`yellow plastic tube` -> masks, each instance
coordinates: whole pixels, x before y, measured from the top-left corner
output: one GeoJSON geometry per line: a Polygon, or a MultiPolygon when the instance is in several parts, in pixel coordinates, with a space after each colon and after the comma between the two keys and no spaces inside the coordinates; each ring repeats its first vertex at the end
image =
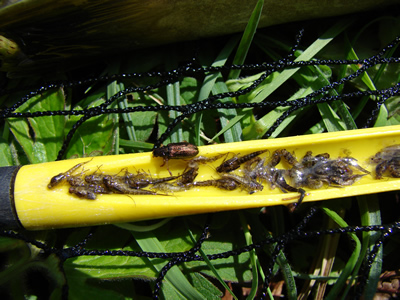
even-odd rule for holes
{"type": "MultiPolygon", "coordinates": [[[[18,171],[14,186],[14,198],[16,214],[23,227],[30,230],[93,225],[127,222],[177,216],[287,204],[297,201],[298,193],[283,193],[278,189],[271,190],[265,183],[264,190],[251,195],[239,189],[232,191],[221,190],[213,187],[203,187],[175,193],[171,195],[134,195],[114,194],[98,195],[96,200],[81,199],[69,193],[67,183],[63,183],[51,190],[46,187],[52,177],[82,162],[87,162],[83,167],[86,175],[97,171],[115,175],[125,168],[132,173],[138,170],[143,170],[155,177],[170,176],[165,166],[161,167],[163,162],[162,158],[153,158],[152,152],[144,153],[78,159],[24,166],[18,171]]],[[[341,188],[325,186],[317,190],[306,189],[308,194],[303,202],[313,201],[398,190],[400,186],[400,179],[386,178],[380,180],[374,179],[374,166],[369,161],[370,157],[387,146],[400,144],[400,126],[385,127],[282,138],[213,145],[199,147],[199,155],[210,156],[227,153],[244,155],[258,150],[269,149],[260,157],[269,157],[274,150],[285,148],[301,159],[308,150],[316,154],[327,152],[334,158],[348,156],[356,158],[361,166],[372,172],[351,186],[341,188]]],[[[225,158],[221,158],[215,162],[200,166],[199,174],[196,180],[203,180],[219,177],[215,169],[225,158]]],[[[169,168],[174,175],[181,174],[188,162],[181,160],[169,160],[169,168]]],[[[279,166],[288,169],[288,165],[279,166]]],[[[75,173],[81,172],[82,168],[75,173]]]]}

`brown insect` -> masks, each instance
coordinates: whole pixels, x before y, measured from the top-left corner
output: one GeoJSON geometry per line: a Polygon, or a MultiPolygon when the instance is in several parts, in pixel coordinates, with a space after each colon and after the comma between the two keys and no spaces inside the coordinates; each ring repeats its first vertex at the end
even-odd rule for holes
{"type": "Polygon", "coordinates": [[[396,178],[400,178],[400,145],[393,145],[383,149],[379,152],[375,154],[375,156],[371,158],[371,162],[377,164],[375,171],[376,173],[376,179],[381,179],[388,170],[391,176],[396,178]]]}
{"type": "Polygon", "coordinates": [[[186,191],[192,187],[188,185],[183,185],[179,186],[166,182],[161,182],[163,183],[158,183],[149,188],[152,190],[154,190],[163,192],[167,194],[170,193],[186,191]]]}
{"type": "Polygon", "coordinates": [[[219,154],[211,157],[199,156],[192,159],[188,162],[188,167],[193,168],[199,167],[197,166],[200,164],[206,164],[206,163],[215,161],[227,154],[219,154]]]}
{"type": "Polygon", "coordinates": [[[293,166],[289,173],[296,187],[308,187],[314,189],[319,189],[326,183],[332,186],[338,187],[351,185],[370,172],[359,166],[357,160],[351,157],[333,159],[329,159],[329,155],[327,153],[313,156],[311,151],[308,151],[301,162],[293,166]],[[366,174],[353,174],[353,168],[366,174]]]}
{"type": "Polygon", "coordinates": [[[180,176],[174,176],[159,178],[153,178],[149,175],[146,173],[140,173],[136,174],[128,173],[122,178],[124,178],[126,183],[128,184],[130,188],[138,189],[146,187],[150,185],[151,184],[156,184],[173,180],[179,177],[180,176]]]}
{"type": "Polygon", "coordinates": [[[95,200],[96,198],[96,194],[108,194],[112,193],[105,188],[105,187],[97,185],[86,185],[84,186],[71,186],[69,189],[69,193],[75,194],[76,195],[80,198],[88,199],[91,200],[95,200]]]}
{"type": "Polygon", "coordinates": [[[297,205],[301,203],[306,194],[304,190],[300,188],[293,187],[287,183],[284,176],[288,172],[285,170],[278,169],[274,167],[280,162],[282,156],[293,164],[297,163],[296,158],[285,149],[281,149],[274,152],[269,163],[265,164],[266,160],[256,157],[249,161],[245,164],[244,169],[245,177],[250,179],[257,180],[257,179],[267,181],[269,184],[271,189],[275,189],[277,186],[283,193],[292,192],[296,192],[300,193],[300,196],[297,205]]]}
{"type": "Polygon", "coordinates": [[[258,151],[242,156],[236,156],[224,162],[219,166],[216,168],[217,172],[222,173],[222,172],[227,173],[237,169],[241,166],[240,165],[246,162],[263,153],[269,151],[267,150],[260,150],[262,151],[258,151]]]}
{"type": "MultiPolygon", "coordinates": [[[[168,165],[168,160],[171,159],[177,159],[188,158],[196,156],[199,152],[198,148],[194,145],[187,142],[181,142],[179,143],[171,143],[165,146],[160,147],[153,150],[153,156],[156,157],[162,157],[164,161],[164,163],[160,166],[164,166],[167,162],[168,165]]],[[[172,174],[167,165],[168,170],[171,176],[172,176],[172,174]]]]}
{"type": "Polygon", "coordinates": [[[233,190],[237,188],[240,184],[238,183],[234,180],[230,178],[222,178],[214,180],[199,181],[188,184],[191,186],[195,186],[197,187],[204,186],[211,186],[226,190],[233,190]]]}
{"type": "Polygon", "coordinates": [[[67,178],[67,182],[72,186],[86,186],[87,184],[84,179],[79,176],[70,176],[67,178]]]}
{"type": "Polygon", "coordinates": [[[222,174],[222,178],[232,180],[239,184],[241,188],[245,190],[250,194],[252,194],[258,191],[262,191],[263,189],[263,185],[252,179],[247,177],[243,177],[235,174],[222,174]]]}
{"type": "Polygon", "coordinates": [[[285,149],[277,149],[272,155],[271,162],[269,163],[271,167],[276,167],[274,166],[278,165],[281,160],[282,157],[292,166],[297,164],[298,162],[296,158],[289,152],[285,149]]]}
{"type": "Polygon", "coordinates": [[[91,189],[87,188],[83,186],[71,186],[69,189],[69,193],[74,194],[80,198],[85,199],[95,200],[96,198],[96,193],[91,189]]]}
{"type": "Polygon", "coordinates": [[[59,184],[66,179],[71,176],[72,173],[85,164],[91,161],[92,159],[86,162],[77,164],[67,171],[59,174],[51,178],[50,183],[49,181],[48,188],[51,189],[55,187],[55,186],[59,184]]]}
{"type": "Polygon", "coordinates": [[[119,176],[118,177],[109,175],[105,175],[103,178],[103,182],[106,187],[111,190],[116,192],[117,193],[125,194],[144,195],[156,195],[156,193],[150,191],[138,189],[134,189],[130,188],[128,184],[125,181],[123,177],[119,176]]]}
{"type": "Polygon", "coordinates": [[[106,175],[102,174],[91,174],[93,175],[88,175],[84,177],[85,182],[93,184],[102,184],[103,182],[103,177],[106,175]]]}
{"type": "Polygon", "coordinates": [[[192,167],[188,169],[190,170],[185,171],[181,176],[180,180],[178,182],[179,185],[183,185],[185,184],[192,183],[197,176],[198,174],[198,167],[192,167]]]}

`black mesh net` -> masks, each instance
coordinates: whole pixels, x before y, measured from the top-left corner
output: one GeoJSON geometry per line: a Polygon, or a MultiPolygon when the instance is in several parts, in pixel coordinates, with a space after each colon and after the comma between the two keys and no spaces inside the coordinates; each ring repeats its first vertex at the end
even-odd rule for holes
{"type": "MultiPolygon", "coordinates": [[[[146,297],[152,294],[153,298],[219,298],[230,289],[241,299],[246,296],[267,299],[277,297],[306,299],[309,295],[330,298],[372,298],[377,290],[392,297],[398,295],[398,287],[391,283],[398,277],[398,193],[331,200],[318,205],[304,204],[292,215],[282,207],[276,207],[187,218],[182,217],[158,222],[143,222],[137,227],[112,226],[40,232],[19,232],[2,230],[2,295],[36,295],[40,298],[53,297],[110,299],[146,297]],[[16,292],[19,284],[25,287],[16,292]]],[[[348,130],[351,123],[356,128],[377,126],[386,111],[386,119],[395,124],[398,114],[397,102],[399,98],[399,37],[392,34],[391,41],[377,49],[378,42],[366,43],[362,58],[358,58],[351,42],[351,33],[362,32],[366,36],[378,36],[371,24],[363,21],[343,31],[336,31],[339,41],[335,47],[309,59],[297,59],[307,51],[315,22],[276,27],[259,32],[255,39],[256,49],[251,48],[245,64],[235,65],[230,55],[220,65],[204,57],[215,54],[200,43],[193,43],[182,52],[191,59],[176,60],[162,66],[150,64],[152,71],[124,72],[122,66],[114,75],[115,64],[109,63],[107,75],[101,71],[72,71],[67,74],[81,80],[68,80],[64,78],[43,84],[39,88],[15,89],[16,82],[4,78],[1,115],[3,131],[15,135],[3,135],[3,142],[11,146],[11,163],[38,162],[20,155],[27,150],[16,132],[15,121],[24,120],[31,140],[41,142],[34,123],[42,118],[62,116],[67,121],[54,158],[58,160],[98,152],[104,154],[145,150],[182,139],[198,144],[204,144],[226,126],[221,119],[231,120],[252,112],[240,125],[251,128],[252,119],[256,122],[272,112],[279,112],[267,127],[261,129],[257,139],[324,131],[326,123],[315,119],[320,104],[328,104],[340,119],[345,119],[349,110],[353,119],[345,122],[348,130]],[[301,77],[285,80],[272,96],[252,101],[287,70],[302,70],[301,77]],[[84,137],[84,126],[91,128],[99,125],[118,135],[98,144],[84,137]],[[61,91],[64,109],[52,109],[52,102],[37,106],[43,99],[61,91]],[[205,82],[215,78],[214,86],[205,97],[200,97],[202,87],[187,81],[205,82]],[[163,101],[173,87],[183,96],[175,98],[182,102],[163,101]],[[137,133],[146,132],[145,139],[131,140],[129,129],[133,123],[137,133]],[[240,80],[226,81],[234,71],[240,71],[240,80]],[[350,47],[341,58],[324,58],[340,56],[336,49],[350,47]],[[132,119],[151,118],[149,124],[140,124],[132,119]],[[307,29],[299,31],[293,43],[294,29],[302,25],[307,29]],[[192,126],[197,128],[197,140],[189,135],[192,126]],[[83,147],[74,147],[83,139],[87,141],[83,147]],[[376,84],[367,85],[370,75],[376,84]],[[221,88],[221,82],[226,82],[229,89],[221,88]],[[269,59],[266,63],[262,58],[267,52],[269,59]],[[80,103],[73,99],[86,99],[80,103]],[[305,93],[308,84],[312,89],[305,93]]],[[[236,141],[227,132],[235,137],[235,122],[213,140],[220,142],[236,141]]],[[[239,39],[235,37],[213,41],[216,50],[239,39]]],[[[399,28],[398,18],[388,17],[392,23],[399,28]]],[[[243,130],[241,139],[252,135],[243,130]]],[[[22,78],[17,85],[29,82],[22,78]]],[[[147,58],[140,50],[136,55],[147,58]]],[[[330,27],[325,23],[321,30],[330,27]]]]}

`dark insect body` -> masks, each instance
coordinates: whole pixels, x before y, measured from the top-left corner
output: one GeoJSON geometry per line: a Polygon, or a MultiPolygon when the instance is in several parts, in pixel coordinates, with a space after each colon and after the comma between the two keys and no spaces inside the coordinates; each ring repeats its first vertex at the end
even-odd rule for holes
{"type": "Polygon", "coordinates": [[[87,185],[83,186],[71,186],[69,189],[69,193],[75,194],[76,195],[80,198],[88,199],[91,200],[95,200],[96,198],[96,194],[109,194],[110,192],[105,187],[97,185],[87,185]]]}
{"type": "MultiPolygon", "coordinates": [[[[188,158],[196,156],[199,152],[198,148],[194,145],[186,142],[182,142],[178,143],[171,143],[165,146],[160,147],[153,150],[153,156],[156,157],[161,157],[164,159],[164,163],[161,166],[161,167],[165,165],[168,161],[170,159],[177,159],[188,158]]],[[[168,170],[172,177],[172,174],[168,167],[168,170]]]]}
{"type": "Polygon", "coordinates": [[[118,176],[105,175],[103,178],[103,182],[105,186],[109,189],[118,193],[124,194],[145,195],[156,195],[156,193],[150,191],[138,189],[134,189],[130,188],[128,184],[125,181],[123,177],[120,176],[116,177],[118,176]]]}
{"type": "Polygon", "coordinates": [[[77,176],[70,176],[67,178],[67,182],[72,186],[86,186],[87,184],[85,180],[81,177],[77,176]]]}
{"type": "Polygon", "coordinates": [[[200,156],[199,156],[192,159],[188,162],[188,167],[193,168],[199,167],[198,166],[198,164],[206,164],[206,163],[215,161],[227,154],[220,154],[218,155],[210,157],[200,156]]]}
{"type": "Polygon", "coordinates": [[[187,167],[184,171],[184,172],[181,176],[180,180],[176,183],[179,185],[182,185],[194,182],[195,178],[197,177],[199,168],[199,164],[205,164],[208,162],[212,162],[219,159],[220,158],[226,154],[220,154],[218,155],[210,157],[200,156],[199,156],[192,159],[188,162],[187,167]]]}
{"type": "Polygon", "coordinates": [[[103,177],[106,175],[102,174],[91,174],[93,175],[88,175],[84,177],[85,182],[93,184],[102,184],[103,182],[103,177]]]}
{"type": "Polygon", "coordinates": [[[224,162],[219,166],[216,168],[217,172],[222,173],[228,173],[239,168],[241,164],[242,164],[265,152],[269,151],[267,150],[260,150],[262,151],[258,151],[242,156],[236,156],[224,162]]]}
{"type": "Polygon", "coordinates": [[[85,187],[79,186],[71,186],[69,189],[69,193],[74,194],[80,198],[84,199],[95,200],[96,198],[96,193],[92,190],[85,187]]]}
{"type": "Polygon", "coordinates": [[[193,168],[189,168],[189,170],[185,171],[181,176],[180,180],[178,182],[179,185],[183,185],[185,184],[192,183],[197,176],[198,174],[198,167],[191,167],[193,168]]]}
{"type": "Polygon", "coordinates": [[[239,184],[240,187],[245,190],[251,194],[252,194],[258,191],[262,191],[263,189],[263,185],[250,178],[244,177],[234,174],[222,174],[222,178],[225,179],[229,179],[234,181],[239,184]]]}
{"type": "Polygon", "coordinates": [[[286,160],[293,164],[297,163],[297,159],[290,153],[286,149],[281,149],[274,152],[269,163],[265,164],[265,159],[257,157],[247,162],[244,166],[244,170],[245,176],[254,180],[264,180],[268,182],[271,189],[275,189],[277,186],[283,193],[292,192],[296,192],[300,193],[300,197],[297,204],[298,205],[302,202],[304,197],[306,193],[303,189],[294,187],[288,184],[285,179],[285,175],[287,175],[287,171],[275,168],[277,164],[281,161],[281,157],[285,157],[286,160]]]}
{"type": "Polygon", "coordinates": [[[348,186],[353,184],[367,174],[370,172],[360,166],[354,158],[350,157],[333,159],[328,159],[330,158],[329,154],[325,153],[313,156],[311,151],[308,151],[300,163],[295,163],[292,168],[288,172],[289,176],[292,180],[296,188],[305,187],[316,189],[322,188],[325,183],[331,186],[339,187],[348,186]],[[352,168],[356,169],[365,174],[353,174],[354,172],[352,168]]]}
{"type": "Polygon", "coordinates": [[[279,149],[274,152],[271,159],[270,166],[274,167],[280,163],[282,157],[292,166],[298,163],[297,159],[289,152],[285,149],[279,149]]]}
{"type": "Polygon", "coordinates": [[[72,173],[85,164],[91,161],[92,159],[86,162],[77,164],[67,171],[59,174],[51,178],[51,179],[48,185],[48,188],[51,189],[53,188],[69,177],[70,177],[72,173]]]}
{"type": "Polygon", "coordinates": [[[371,162],[377,164],[375,171],[375,175],[376,179],[382,179],[384,174],[387,170],[391,175],[392,177],[396,178],[400,178],[400,145],[393,145],[383,149],[379,152],[375,154],[375,156],[371,158],[371,162]]]}
{"type": "Polygon", "coordinates": [[[156,184],[173,180],[178,178],[180,176],[174,176],[158,178],[153,178],[148,174],[144,172],[140,172],[136,174],[130,173],[127,172],[124,176],[120,176],[119,180],[124,181],[127,183],[130,188],[137,189],[143,188],[153,184],[153,185],[156,184]]]}
{"type": "Polygon", "coordinates": [[[199,152],[198,148],[194,145],[186,142],[182,142],[180,143],[171,143],[167,145],[153,150],[153,156],[156,157],[163,157],[165,161],[166,160],[171,159],[177,159],[188,158],[196,156],[199,152]]]}
{"type": "Polygon", "coordinates": [[[241,185],[234,180],[230,178],[220,178],[222,179],[211,180],[199,181],[191,183],[190,186],[199,187],[206,186],[210,186],[215,187],[226,190],[234,190],[241,185]]]}

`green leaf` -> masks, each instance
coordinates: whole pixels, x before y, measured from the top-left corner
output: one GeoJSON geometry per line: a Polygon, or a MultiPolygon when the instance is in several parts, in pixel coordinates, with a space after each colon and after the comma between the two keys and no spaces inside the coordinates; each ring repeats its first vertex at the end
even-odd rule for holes
{"type": "MultiPolygon", "coordinates": [[[[285,107],[278,107],[273,110],[249,126],[243,129],[243,135],[245,140],[251,140],[258,139],[264,136],[269,129],[289,108],[285,107]]],[[[290,124],[291,121],[306,108],[302,108],[297,111],[293,113],[283,121],[277,129],[272,133],[271,137],[275,137],[290,124]]],[[[313,88],[309,87],[299,89],[294,95],[290,97],[287,101],[291,101],[299,98],[304,97],[313,92],[313,88]]]]}
{"type": "MultiPolygon", "coordinates": [[[[200,89],[198,100],[199,101],[206,99],[210,95],[211,91],[214,94],[219,92],[217,91],[228,91],[227,87],[220,84],[217,87],[217,79],[222,80],[222,76],[221,73],[214,73],[206,76],[200,89]]],[[[223,66],[226,62],[233,50],[238,41],[238,37],[235,36],[226,43],[224,47],[220,52],[215,60],[212,64],[213,67],[223,66]]],[[[220,109],[222,110],[218,110],[218,116],[223,118],[219,121],[221,121],[221,127],[226,129],[224,132],[225,139],[232,141],[240,136],[239,131],[242,131],[237,127],[235,132],[231,132],[225,133],[228,129],[226,125],[228,124],[226,117],[224,116],[225,110],[220,109]]],[[[204,114],[200,114],[196,119],[196,126],[197,130],[196,134],[198,143],[200,141],[200,131],[203,115],[204,114]]],[[[236,115],[236,110],[229,110],[228,114],[236,115]]],[[[221,102],[228,101],[233,101],[229,98],[228,100],[223,99],[221,102]]]]}
{"type": "MultiPolygon", "coordinates": [[[[258,258],[254,249],[249,252],[251,265],[252,275],[251,291],[250,292],[247,298],[248,299],[252,299],[256,296],[258,288],[258,270],[257,266],[258,262],[258,258]]],[[[241,224],[244,231],[245,238],[247,246],[252,245],[253,243],[251,234],[249,230],[249,226],[242,212],[239,211],[238,213],[241,224]]]]}
{"type": "MultiPolygon", "coordinates": [[[[353,233],[348,233],[349,237],[354,241],[354,249],[344,268],[342,270],[340,275],[338,279],[328,294],[326,298],[327,300],[333,299],[337,299],[339,294],[344,288],[344,287],[355,267],[361,250],[361,245],[360,241],[357,236],[353,233]]],[[[341,227],[348,227],[348,224],[334,211],[326,207],[322,207],[323,211],[331,218],[341,227]]]]}
{"type": "MultiPolygon", "coordinates": [[[[68,158],[74,155],[78,155],[79,157],[90,156],[91,153],[100,151],[104,155],[112,153],[115,142],[115,134],[114,136],[115,125],[114,120],[109,115],[101,115],[99,116],[93,117],[86,121],[76,131],[67,150],[66,157],[68,158]]],[[[71,116],[67,122],[66,131],[67,133],[73,125],[82,117],[80,116],[71,116]]],[[[90,108],[97,106],[105,102],[103,99],[96,99],[87,106],[90,108]]],[[[79,110],[79,105],[74,109],[79,110]]],[[[83,102],[87,102],[86,98],[83,102]]]]}
{"type": "MultiPolygon", "coordinates": [[[[140,112],[140,117],[138,117],[139,113],[132,113],[127,115],[131,115],[130,120],[129,122],[133,125],[132,126],[135,130],[136,142],[141,142],[143,143],[148,140],[151,134],[154,129],[154,126],[156,122],[157,112],[151,111],[147,111],[149,112],[140,112]]],[[[133,107],[138,106],[143,104],[139,103],[136,103],[133,105],[127,105],[127,107],[133,107]]],[[[135,141],[134,139],[130,139],[131,141],[135,141]]]]}
{"type": "Polygon", "coordinates": [[[121,147],[127,147],[131,148],[135,150],[140,150],[151,151],[153,148],[153,144],[144,142],[133,141],[121,139],[119,143],[121,147]]]}
{"type": "Polygon", "coordinates": [[[4,140],[1,136],[0,139],[0,166],[10,166],[14,165],[12,157],[11,149],[6,140],[4,140]]]}
{"type": "Polygon", "coordinates": [[[25,243],[23,241],[6,237],[0,237],[0,253],[3,252],[7,251],[12,250],[21,246],[25,245],[25,243]]]}
{"type": "MultiPolygon", "coordinates": [[[[178,297],[180,298],[181,296],[187,299],[204,299],[204,296],[199,293],[190,283],[183,274],[177,266],[173,266],[168,272],[165,277],[165,281],[166,281],[173,286],[175,294],[174,298],[178,297]]],[[[167,251],[156,237],[150,232],[142,233],[136,232],[132,232],[133,236],[135,237],[136,241],[142,250],[148,252],[156,252],[163,253],[167,252],[167,251]]],[[[157,259],[155,260],[151,260],[152,265],[152,269],[160,272],[162,268],[167,262],[164,260],[157,259]]],[[[185,251],[181,249],[180,251],[185,251]]]]}
{"type": "MultiPolygon", "coordinates": [[[[341,100],[332,102],[330,105],[327,103],[321,103],[317,105],[319,109],[323,120],[328,131],[329,132],[335,131],[356,129],[357,127],[354,120],[346,106],[341,100]],[[339,115],[336,114],[338,111],[339,115]]],[[[316,86],[315,89],[318,89],[330,84],[331,71],[329,67],[323,66],[313,66],[312,69],[316,71],[317,78],[315,82],[316,86]]],[[[336,90],[332,89],[330,92],[330,95],[337,96],[339,95],[336,90]]]]}
{"type": "MultiPolygon", "coordinates": [[[[237,256],[233,256],[212,261],[213,266],[220,276],[224,281],[239,282],[250,282],[252,278],[252,273],[250,269],[250,255],[246,252],[237,256]]],[[[205,241],[201,247],[205,254],[215,254],[233,250],[237,247],[233,243],[234,238],[233,233],[226,233],[225,237],[219,236],[223,233],[213,233],[213,238],[216,241],[205,241]]],[[[202,262],[193,261],[185,264],[192,272],[200,272],[209,276],[216,277],[208,267],[206,263],[202,262]]]]}
{"type": "Polygon", "coordinates": [[[199,273],[189,273],[188,276],[189,276],[189,280],[193,283],[193,287],[201,293],[204,297],[204,299],[211,299],[220,300],[223,295],[223,293],[201,274],[199,273]]]}
{"type": "MultiPolygon", "coordinates": [[[[219,116],[222,129],[221,131],[224,135],[224,139],[226,143],[237,142],[241,141],[242,129],[239,122],[233,125],[235,126],[228,126],[230,120],[237,116],[236,109],[218,109],[219,116]]],[[[212,92],[214,95],[222,93],[225,93],[229,91],[225,83],[221,81],[217,81],[213,87],[212,92]]],[[[225,103],[233,101],[230,97],[226,97],[228,98],[221,99],[220,102],[225,103]]]]}
{"type": "MultiPolygon", "coordinates": [[[[169,96],[170,105],[175,105],[174,103],[178,103],[176,105],[180,105],[192,103],[195,98],[191,98],[192,96],[196,97],[197,93],[197,80],[193,78],[185,78],[178,83],[176,83],[167,87],[167,101],[169,96]]],[[[193,124],[194,115],[182,121],[182,122],[174,128],[173,132],[174,134],[169,136],[164,142],[164,144],[181,141],[188,141],[186,142],[196,143],[195,140],[198,139],[197,132],[200,131],[197,127],[197,124],[193,124]]],[[[165,131],[173,118],[180,114],[172,114],[168,111],[162,111],[157,113],[156,117],[157,121],[159,135],[165,131]]]]}
{"type": "MultiPolygon", "coordinates": [[[[75,258],[70,259],[65,263],[64,267],[67,272],[80,271],[76,273],[72,273],[68,276],[77,276],[81,278],[94,278],[111,280],[114,279],[134,278],[150,280],[156,278],[157,274],[148,262],[141,258],[130,256],[80,256],[75,258]]],[[[132,249],[126,248],[124,250],[130,250],[132,249]]]]}
{"type": "MultiPolygon", "coordinates": [[[[225,290],[229,292],[235,300],[237,300],[237,298],[229,287],[226,283],[221,277],[207,256],[204,252],[200,246],[199,252],[202,257],[209,268],[213,273],[213,274],[220,283],[225,289],[225,290]]],[[[196,241],[190,229],[188,229],[190,236],[193,242],[195,243],[196,241]]],[[[196,274],[198,273],[193,273],[196,274]]]]}
{"type": "MultiPolygon", "coordinates": [[[[88,281],[91,278],[84,278],[76,276],[68,276],[69,295],[68,299],[73,300],[81,300],[90,299],[107,300],[111,299],[116,300],[120,299],[122,300],[126,300],[127,298],[115,291],[109,288],[102,288],[98,286],[94,286],[93,280],[88,281]]],[[[113,285],[118,286],[118,282],[113,285]]]]}
{"type": "MultiPolygon", "coordinates": [[[[24,151],[30,163],[37,163],[56,160],[58,152],[61,148],[65,123],[65,116],[45,116],[25,119],[19,118],[11,118],[7,120],[11,131],[18,142],[24,151]]],[[[28,112],[53,111],[64,110],[64,95],[62,89],[52,91],[48,91],[41,95],[35,96],[18,108],[15,112],[28,112]]]]}
{"type": "MultiPolygon", "coordinates": [[[[311,45],[299,56],[294,61],[307,61],[311,59],[326,46],[340,33],[354,21],[350,19],[342,19],[330,28],[323,34],[311,45]]],[[[294,68],[292,69],[288,69],[277,73],[278,75],[273,74],[270,76],[276,76],[269,84],[261,83],[262,89],[260,89],[257,95],[249,102],[255,102],[257,103],[263,101],[275,91],[279,87],[301,69],[299,68],[294,68]]],[[[242,109],[242,113],[236,117],[231,120],[228,126],[222,129],[225,131],[233,126],[243,118],[247,112],[252,109],[242,109]]],[[[224,131],[220,130],[212,139],[213,140],[220,135],[224,131]]]]}
{"type": "MultiPolygon", "coordinates": [[[[252,42],[254,36],[256,32],[260,18],[262,13],[262,9],[264,4],[264,0],[258,0],[243,34],[239,45],[237,51],[233,60],[233,64],[238,65],[242,65],[244,62],[252,42]]],[[[231,70],[228,76],[229,79],[234,79],[239,77],[240,73],[240,69],[235,70],[231,70]]]]}
{"type": "Polygon", "coordinates": [[[385,105],[384,104],[380,106],[379,112],[377,118],[375,122],[374,127],[381,127],[389,125],[387,124],[388,116],[388,112],[385,105]]]}
{"type": "MultiPolygon", "coordinates": [[[[357,196],[357,199],[360,211],[362,226],[382,225],[381,213],[380,211],[379,198],[375,195],[370,195],[357,196]]],[[[383,254],[383,246],[381,246],[376,256],[375,260],[372,264],[368,278],[368,282],[363,293],[365,300],[372,300],[375,295],[377,286],[382,272],[383,254]]],[[[365,261],[366,254],[373,249],[376,241],[380,238],[381,232],[367,231],[362,233],[362,245],[361,254],[359,258],[357,266],[353,275],[354,279],[357,275],[359,269],[365,261]]]]}
{"type": "MultiPolygon", "coordinates": [[[[168,84],[166,87],[167,95],[167,104],[171,106],[179,106],[181,105],[180,96],[180,86],[179,82],[176,82],[172,84],[168,84]]],[[[183,135],[181,124],[178,124],[173,131],[170,136],[170,142],[173,143],[181,142],[184,140],[183,135]]],[[[181,114],[176,111],[171,111],[170,110],[169,115],[170,120],[168,120],[168,124],[172,118],[173,121],[174,120],[181,114]]]]}
{"type": "MultiPolygon", "coordinates": [[[[157,272],[152,268],[150,263],[146,259],[133,256],[81,256],[69,259],[64,264],[64,268],[69,277],[88,278],[94,278],[107,280],[136,278],[141,279],[153,280],[157,276],[157,272]]],[[[95,236],[91,239],[90,248],[99,249],[106,249],[111,250],[116,249],[121,250],[121,245],[125,246],[122,250],[131,251],[135,251],[139,252],[140,248],[135,243],[131,241],[131,236],[129,231],[115,227],[115,226],[101,226],[96,232],[95,236]]],[[[82,239],[88,233],[86,228],[75,231],[75,235],[71,235],[66,245],[72,246],[82,239]]]]}

